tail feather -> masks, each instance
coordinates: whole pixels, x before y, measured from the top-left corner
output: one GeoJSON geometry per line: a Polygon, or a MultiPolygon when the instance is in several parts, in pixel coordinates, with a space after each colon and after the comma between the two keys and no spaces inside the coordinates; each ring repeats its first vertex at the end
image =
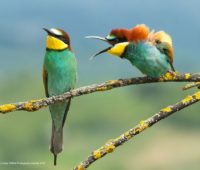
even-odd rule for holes
{"type": "Polygon", "coordinates": [[[71,103],[71,99],[69,99],[66,107],[64,116],[63,119],[62,126],[63,128],[66,120],[67,114],[69,110],[71,103]]]}
{"type": "Polygon", "coordinates": [[[54,155],[54,166],[58,165],[57,164],[57,155],[54,155]]]}
{"type": "Polygon", "coordinates": [[[52,122],[52,131],[51,142],[50,151],[53,153],[54,157],[54,165],[56,165],[57,159],[57,155],[62,151],[63,147],[63,127],[62,127],[57,130],[56,130],[54,125],[52,122]]]}
{"type": "Polygon", "coordinates": [[[60,127],[56,128],[54,121],[53,119],[52,124],[52,129],[51,142],[50,151],[53,153],[54,157],[54,165],[56,165],[57,161],[57,156],[61,151],[62,153],[63,147],[63,129],[67,115],[70,105],[71,101],[71,100],[70,98],[67,104],[65,109],[64,116],[62,119],[62,125],[61,123],[60,127]]]}

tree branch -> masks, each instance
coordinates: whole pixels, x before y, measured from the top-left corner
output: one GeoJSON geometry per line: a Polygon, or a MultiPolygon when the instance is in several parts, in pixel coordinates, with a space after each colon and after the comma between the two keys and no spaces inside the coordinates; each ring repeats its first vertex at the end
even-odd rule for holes
{"type": "Polygon", "coordinates": [[[199,88],[200,86],[200,82],[195,82],[187,84],[183,87],[183,90],[187,90],[192,88],[195,87],[199,88]]]}
{"type": "Polygon", "coordinates": [[[191,96],[188,96],[186,97],[182,100],[173,105],[171,105],[167,107],[160,110],[160,111],[144,121],[142,121],[137,125],[133,128],[125,132],[125,133],[118,137],[114,139],[109,140],[108,142],[98,149],[92,152],[91,155],[89,155],[87,159],[82,162],[77,166],[73,169],[76,170],[84,170],[86,169],[93,163],[97,160],[103,157],[109,153],[113,152],[116,148],[128,141],[132,138],[138,134],[142,132],[149,127],[157,123],[161,120],[169,116],[174,113],[179,111],[199,101],[200,101],[200,91],[197,92],[191,96]]]}
{"type": "Polygon", "coordinates": [[[168,73],[165,75],[159,78],[143,77],[141,77],[126,79],[111,80],[100,84],[95,84],[83,87],[78,88],[69,92],[64,93],[64,94],[43,99],[26,101],[27,102],[21,102],[9,104],[1,105],[0,108],[0,113],[7,113],[9,112],[22,110],[25,111],[35,111],[52,104],[63,101],[70,98],[79,96],[92,93],[101,91],[105,91],[120,87],[131,85],[142,84],[148,83],[169,82],[196,82],[200,81],[200,73],[192,74],[188,73],[182,74],[177,74],[175,71],[172,75],[172,73],[168,73]]]}

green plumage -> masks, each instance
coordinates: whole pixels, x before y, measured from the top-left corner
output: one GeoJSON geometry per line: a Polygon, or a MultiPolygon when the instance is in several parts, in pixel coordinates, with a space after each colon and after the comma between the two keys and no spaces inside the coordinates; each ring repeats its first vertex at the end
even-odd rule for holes
{"type": "Polygon", "coordinates": [[[168,59],[167,55],[163,53],[154,46],[146,42],[142,42],[144,41],[137,43],[130,43],[127,47],[122,57],[127,59],[142,72],[142,73],[151,77],[159,77],[169,71],[172,71],[173,69],[170,64],[168,59]]]}
{"type": "MultiPolygon", "coordinates": [[[[46,77],[46,95],[49,96],[59,95],[71,90],[75,87],[76,79],[76,62],[74,54],[73,54],[68,48],[61,51],[50,50],[46,50],[46,53],[44,61],[44,69],[46,77]]],[[[56,158],[57,154],[61,152],[62,151],[63,139],[63,128],[67,114],[70,104],[70,100],[69,100],[67,101],[66,101],[51,105],[49,107],[52,119],[52,128],[51,147],[50,149],[56,158]]]]}

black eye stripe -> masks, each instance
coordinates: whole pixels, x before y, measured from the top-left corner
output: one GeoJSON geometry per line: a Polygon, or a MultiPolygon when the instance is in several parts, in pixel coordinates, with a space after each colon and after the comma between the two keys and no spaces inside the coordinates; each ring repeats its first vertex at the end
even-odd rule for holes
{"type": "Polygon", "coordinates": [[[155,40],[156,43],[159,44],[162,42],[159,40],[155,40]]]}
{"type": "Polygon", "coordinates": [[[62,41],[66,44],[69,44],[68,40],[64,37],[61,35],[51,35],[54,37],[61,40],[62,41]]]}
{"type": "Polygon", "coordinates": [[[124,42],[128,41],[124,38],[119,38],[115,37],[117,38],[110,40],[109,41],[116,43],[124,42]]]}

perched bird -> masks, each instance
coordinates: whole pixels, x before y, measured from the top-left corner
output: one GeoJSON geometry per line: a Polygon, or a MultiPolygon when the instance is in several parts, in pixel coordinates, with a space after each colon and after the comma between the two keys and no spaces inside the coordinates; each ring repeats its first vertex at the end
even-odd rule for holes
{"type": "MultiPolygon", "coordinates": [[[[62,94],[69,91],[75,87],[76,79],[76,60],[74,54],[72,53],[72,49],[70,45],[70,39],[67,33],[60,29],[55,28],[49,29],[43,28],[47,32],[46,47],[46,53],[44,58],[43,73],[43,79],[46,96],[48,97],[62,94]]],[[[70,107],[71,99],[51,105],[49,107],[51,115],[52,121],[52,128],[51,143],[50,150],[54,156],[54,165],[56,165],[57,155],[62,151],[63,143],[63,129],[66,117],[70,107]]]]}
{"type": "Polygon", "coordinates": [[[104,38],[97,36],[89,36],[85,38],[93,38],[102,40],[108,42],[111,46],[99,52],[92,57],[95,57],[102,53],[106,52],[108,53],[130,61],[132,65],[136,66],[143,74],[153,77],[159,77],[167,72],[171,72],[174,71],[173,62],[173,49],[171,37],[166,33],[164,31],[160,31],[155,33],[149,31],[149,29],[146,25],[142,24],[136,26],[131,29],[113,29],[109,35],[104,38]]]}

